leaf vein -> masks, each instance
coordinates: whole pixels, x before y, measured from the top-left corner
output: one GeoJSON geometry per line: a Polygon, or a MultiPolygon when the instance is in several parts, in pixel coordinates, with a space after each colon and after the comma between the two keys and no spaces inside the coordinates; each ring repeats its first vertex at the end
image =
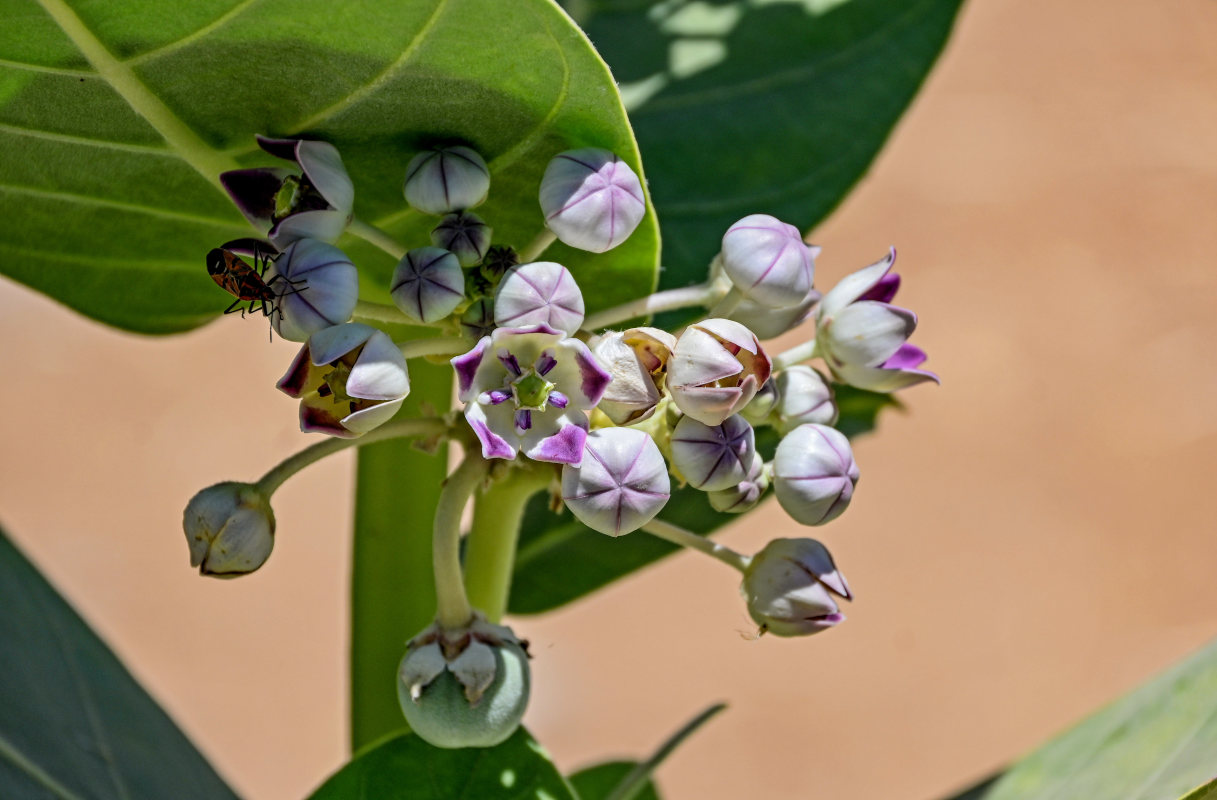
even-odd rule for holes
{"type": "Polygon", "coordinates": [[[243,0],[210,22],[176,40],[169,42],[126,59],[123,63],[130,66],[167,55],[185,47],[225,25],[234,18],[238,16],[260,0],[243,0]]]}
{"type": "Polygon", "coordinates": [[[75,794],[58,782],[24,754],[11,742],[0,733],[0,755],[23,772],[63,800],[84,800],[80,796],[75,794]]]}
{"type": "Polygon", "coordinates": [[[55,67],[5,59],[0,59],[0,67],[4,67],[47,74],[60,75],[75,77],[96,77],[97,73],[92,71],[68,68],[55,67]]]}
{"type": "Polygon", "coordinates": [[[51,191],[29,187],[6,184],[0,184],[0,192],[9,192],[43,199],[88,205],[138,213],[180,221],[244,230],[245,226],[229,220],[158,208],[103,198],[65,192],[51,191]]]}
{"type": "Polygon", "coordinates": [[[55,142],[80,146],[90,146],[165,157],[182,158],[179,154],[165,147],[109,141],[56,133],[39,129],[28,128],[0,123],[0,133],[6,133],[55,142]]]}

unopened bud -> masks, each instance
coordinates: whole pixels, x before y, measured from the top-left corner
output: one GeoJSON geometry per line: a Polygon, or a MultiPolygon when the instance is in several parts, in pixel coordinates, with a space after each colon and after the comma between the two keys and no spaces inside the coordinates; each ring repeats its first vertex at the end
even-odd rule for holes
{"type": "Polygon", "coordinates": [[[599,253],[614,248],[630,236],[644,217],[646,209],[643,190],[639,178],[629,166],[610,151],[600,148],[586,148],[561,153],[550,162],[543,176],[540,189],[540,204],[548,226],[563,243],[582,250],[599,253]]]}
{"type": "Polygon", "coordinates": [[[836,519],[848,506],[860,474],[847,438],[837,430],[823,425],[805,424],[794,429],[781,440],[775,453],[773,482],[780,505],[795,520],[805,525],[820,525],[836,519]]]}
{"type": "Polygon", "coordinates": [[[711,318],[688,326],[677,342],[667,372],[667,386],[674,401],[681,411],[707,425],[716,425],[744,408],[770,376],[770,361],[754,334],[741,324],[727,319],[711,318]]]}
{"type": "Polygon", "coordinates": [[[801,303],[811,290],[814,266],[810,249],[803,241],[797,228],[766,214],[755,214],[743,218],[729,228],[722,240],[722,266],[737,288],[747,297],[759,304],[775,308],[786,308],[801,303]]]}
{"type": "Polygon", "coordinates": [[[267,284],[276,286],[278,298],[270,314],[271,325],[282,337],[292,341],[303,342],[314,332],[349,321],[354,311],[358,297],[358,274],[355,266],[345,254],[333,245],[314,239],[302,239],[292,242],[273,263],[266,277],[267,284]]]}
{"type": "Polygon", "coordinates": [[[838,413],[833,392],[826,379],[817,370],[805,365],[795,365],[776,373],[770,381],[774,383],[778,401],[774,407],[772,417],[774,425],[783,436],[801,425],[809,423],[831,426],[837,421],[838,413]]]}
{"type": "Polygon", "coordinates": [[[747,479],[755,456],[755,442],[753,428],[740,415],[733,415],[717,425],[709,426],[689,416],[682,417],[673,430],[670,442],[672,464],[691,485],[704,491],[715,491],[730,488],[747,479]]]}
{"type": "Polygon", "coordinates": [[[202,575],[223,578],[237,577],[257,570],[269,557],[274,543],[275,519],[268,499],[251,484],[236,482],[223,482],[200,491],[189,502],[184,511],[183,526],[191,554],[191,565],[199,568],[202,575]]]}
{"type": "Polygon", "coordinates": [[[845,620],[834,597],[849,600],[853,598],[843,575],[837,569],[829,552],[820,542],[807,538],[780,538],[772,541],[753,557],[745,572],[741,587],[750,616],[759,624],[761,633],[769,632],[783,637],[815,634],[836,625],[845,620]]]}
{"type": "Polygon", "coordinates": [[[571,336],[581,327],[584,317],[584,299],[574,278],[566,267],[554,262],[534,262],[513,267],[504,275],[495,294],[494,305],[495,324],[501,327],[522,327],[534,325],[545,325],[571,336]]]}
{"type": "Polygon", "coordinates": [[[748,471],[747,478],[734,486],[724,489],[707,493],[707,497],[711,505],[715,510],[726,513],[742,513],[751,509],[757,505],[769,486],[769,479],[764,468],[764,462],[759,453],[754,453],[752,464],[748,471]]]}
{"type": "Polygon", "coordinates": [[[443,248],[429,246],[410,250],[400,261],[393,275],[390,292],[395,304],[405,315],[418,322],[429,323],[443,319],[453,312],[465,299],[465,278],[457,257],[443,248]]]}
{"type": "Polygon", "coordinates": [[[436,246],[452,252],[457,258],[462,266],[472,266],[482,261],[489,249],[492,235],[492,228],[474,213],[466,211],[459,211],[445,215],[439,224],[431,233],[431,242],[436,246]]]}
{"type": "Polygon", "coordinates": [[[587,435],[583,460],[579,466],[565,465],[562,472],[562,487],[563,499],[574,515],[588,527],[611,536],[618,536],[634,531],[655,517],[669,499],[670,483],[664,459],[651,437],[642,431],[628,428],[610,427],[595,430],[587,435]]]}
{"type": "Polygon", "coordinates": [[[423,212],[437,215],[478,206],[487,198],[490,181],[490,172],[485,162],[477,152],[466,146],[452,146],[432,149],[419,153],[408,164],[404,189],[405,198],[411,206],[423,212]]]}

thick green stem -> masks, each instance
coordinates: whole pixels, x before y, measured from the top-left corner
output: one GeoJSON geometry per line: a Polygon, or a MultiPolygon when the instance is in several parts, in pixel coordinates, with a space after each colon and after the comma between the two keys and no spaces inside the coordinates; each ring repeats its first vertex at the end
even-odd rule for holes
{"type": "MultiPolygon", "coordinates": [[[[407,728],[397,700],[395,674],[406,642],[435,619],[435,591],[432,570],[432,520],[447,467],[446,442],[433,455],[422,451],[406,440],[389,440],[359,448],[355,500],[355,524],[351,584],[350,705],[352,750],[356,750],[386,735],[407,728]]],[[[420,407],[449,408],[451,400],[452,368],[420,361],[411,365],[412,390],[402,410],[402,417],[421,417],[420,407]]]]}
{"type": "Polygon", "coordinates": [[[475,499],[472,526],[466,545],[465,576],[470,602],[492,622],[499,622],[506,610],[514,566],[515,553],[524,512],[531,497],[548,484],[549,475],[545,472],[516,469],[506,478],[494,484],[475,499]]]}
{"type": "Polygon", "coordinates": [[[546,227],[523,249],[518,253],[519,261],[522,264],[534,262],[557,238],[555,234],[547,227],[546,227]]]}
{"type": "Polygon", "coordinates": [[[406,254],[407,250],[403,245],[386,232],[377,227],[357,218],[353,218],[347,227],[347,232],[372,244],[397,259],[401,259],[406,254]]]}
{"type": "Polygon", "coordinates": [[[654,519],[642,526],[642,530],[652,535],[683,547],[691,548],[710,556],[741,572],[746,570],[751,560],[749,557],[704,537],[659,519],[654,519]]]}
{"type": "Polygon", "coordinates": [[[424,356],[455,356],[466,352],[471,349],[471,344],[465,339],[458,337],[434,337],[430,338],[418,339],[397,344],[403,356],[408,359],[424,356]]]}
{"type": "Polygon", "coordinates": [[[727,317],[737,308],[744,298],[739,289],[733,286],[707,313],[707,317],[714,318],[723,318],[727,317]]]}
{"type": "Polygon", "coordinates": [[[485,479],[488,464],[475,450],[467,453],[459,466],[446,480],[441,491],[435,514],[433,530],[433,566],[436,587],[437,619],[443,629],[457,629],[466,626],[472,618],[472,609],[465,590],[460,553],[460,531],[461,519],[465,506],[480,482],[485,479]]]}

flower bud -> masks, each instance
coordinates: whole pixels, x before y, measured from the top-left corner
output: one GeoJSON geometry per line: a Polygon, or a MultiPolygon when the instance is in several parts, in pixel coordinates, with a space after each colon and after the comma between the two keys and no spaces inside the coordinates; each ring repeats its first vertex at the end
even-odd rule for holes
{"type": "Polygon", "coordinates": [[[301,431],[320,432],[344,438],[353,438],[369,431],[388,421],[397,412],[410,389],[407,364],[399,349],[384,332],[359,323],[350,323],[323,330],[311,336],[277,386],[287,395],[301,400],[300,417],[301,431]]]}
{"type": "Polygon", "coordinates": [[[773,409],[772,420],[777,430],[784,435],[801,425],[809,423],[831,426],[837,421],[838,413],[833,392],[824,376],[814,369],[805,365],[795,365],[776,373],[771,381],[775,386],[778,401],[773,409]]]}
{"type": "Polygon", "coordinates": [[[820,424],[806,424],[796,428],[784,437],[777,447],[774,460],[773,481],[779,503],[792,518],[804,525],[820,525],[835,519],[849,504],[860,474],[847,438],[835,429],[820,424]]]}
{"type": "Polygon", "coordinates": [[[811,250],[803,241],[797,228],[764,214],[754,214],[739,220],[728,229],[722,240],[722,266],[735,286],[748,298],[761,305],[773,308],[787,308],[802,303],[812,289],[814,267],[811,250]]]}
{"type": "Polygon", "coordinates": [[[739,413],[753,426],[758,426],[770,424],[771,415],[779,400],[776,386],[775,375],[771,375],[769,380],[762,385],[753,398],[739,413]]]}
{"type": "Polygon", "coordinates": [[[273,548],[275,521],[268,499],[251,484],[235,482],[222,482],[199,492],[187,504],[183,517],[183,526],[190,550],[192,566],[199,567],[200,574],[223,578],[232,578],[255,571],[267,560],[273,548]]]}
{"type": "Polygon", "coordinates": [[[443,319],[455,310],[465,299],[465,277],[457,257],[453,253],[438,247],[429,246],[411,250],[401,259],[393,275],[390,292],[395,305],[408,317],[418,322],[429,323],[443,319]]]}
{"type": "Polygon", "coordinates": [[[485,257],[490,246],[493,229],[479,217],[468,210],[446,214],[431,234],[431,241],[435,246],[452,252],[457,258],[462,266],[472,266],[479,263],[485,257]]]}
{"type": "Polygon", "coordinates": [[[409,205],[423,212],[437,215],[478,206],[487,198],[490,180],[490,172],[482,157],[468,146],[453,146],[426,150],[416,155],[408,164],[404,189],[405,198],[409,205]]]}
{"type": "Polygon", "coordinates": [[[707,493],[707,497],[712,507],[719,512],[730,513],[742,513],[756,506],[769,486],[769,480],[764,468],[764,462],[760,454],[754,452],[752,463],[748,471],[747,478],[734,486],[707,493]]]}
{"type": "Polygon", "coordinates": [[[593,529],[611,536],[618,536],[634,531],[655,517],[669,499],[670,484],[665,461],[654,441],[644,432],[628,428],[613,427],[598,429],[588,434],[585,444],[584,458],[579,466],[565,465],[562,471],[562,498],[578,520],[593,529]]]}
{"type": "Polygon", "coordinates": [[[729,314],[729,318],[746,326],[762,340],[775,338],[799,326],[808,319],[821,296],[817,290],[812,289],[802,301],[789,307],[777,308],[768,307],[746,298],[729,314]]]}
{"type": "Polygon", "coordinates": [[[266,277],[267,283],[282,275],[280,283],[294,288],[283,291],[270,315],[271,325],[285,339],[302,342],[317,331],[346,322],[352,317],[358,298],[358,274],[355,266],[343,252],[332,245],[313,239],[301,239],[289,245],[273,263],[266,277]]]}
{"type": "Polygon", "coordinates": [[[672,464],[691,485],[704,491],[715,491],[729,488],[747,479],[755,456],[755,442],[753,428],[740,415],[733,415],[718,425],[708,426],[689,416],[682,417],[673,430],[670,442],[670,453],[672,464]]]}
{"type": "Polygon", "coordinates": [[[412,730],[428,743],[441,748],[491,747],[507,739],[518,727],[528,702],[530,686],[527,643],[517,638],[509,628],[488,623],[478,614],[466,628],[446,631],[434,623],[408,643],[406,653],[399,666],[398,697],[404,715],[412,730]]]}
{"type": "Polygon", "coordinates": [[[753,333],[741,324],[725,319],[711,318],[689,326],[677,341],[668,369],[667,387],[674,401],[682,412],[707,425],[716,425],[745,407],[769,377],[770,361],[753,333]]]}
{"type": "Polygon", "coordinates": [[[465,338],[475,341],[491,334],[495,327],[493,316],[493,302],[491,298],[485,297],[479,297],[470,304],[461,315],[460,322],[461,333],[465,338]]]}
{"type": "Polygon", "coordinates": [[[583,324],[585,305],[580,289],[567,268],[555,262],[534,262],[513,267],[504,275],[495,294],[494,305],[495,324],[501,327],[519,327],[535,325],[544,325],[572,336],[583,324]]]}
{"type": "Polygon", "coordinates": [[[666,331],[649,327],[639,327],[620,332],[609,331],[597,338],[592,347],[597,359],[613,376],[597,408],[616,425],[632,424],[650,418],[662,397],[662,388],[665,382],[667,365],[676,343],[676,338],[666,331]]]}
{"type": "Polygon", "coordinates": [[[600,148],[585,148],[563,152],[550,161],[543,176],[540,189],[540,204],[548,226],[563,243],[582,250],[599,253],[614,248],[630,236],[644,217],[646,209],[644,194],[639,178],[629,166],[610,151],[600,148]]]}
{"type": "Polygon", "coordinates": [[[772,541],[753,557],[745,572],[741,588],[750,616],[759,624],[761,634],[768,632],[784,637],[815,634],[845,621],[833,596],[848,600],[853,599],[843,575],[838,571],[828,550],[818,541],[807,538],[780,538],[772,541]]]}

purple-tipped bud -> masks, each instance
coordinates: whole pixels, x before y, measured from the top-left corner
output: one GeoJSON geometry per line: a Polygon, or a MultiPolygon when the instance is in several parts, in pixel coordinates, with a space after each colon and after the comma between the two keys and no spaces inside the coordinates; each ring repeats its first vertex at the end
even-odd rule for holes
{"type": "Polygon", "coordinates": [[[351,323],[322,330],[311,336],[277,386],[287,395],[301,400],[300,418],[302,431],[320,432],[343,438],[353,438],[369,431],[388,421],[399,409],[410,388],[407,364],[399,349],[385,333],[360,323],[351,323]]]}
{"type": "Polygon", "coordinates": [[[489,190],[490,172],[485,162],[477,152],[466,146],[454,146],[426,150],[416,155],[407,166],[404,194],[409,205],[423,212],[438,215],[478,206],[485,201],[489,190]]]}
{"type": "Polygon", "coordinates": [[[655,517],[669,499],[670,485],[666,464],[658,448],[649,435],[636,429],[612,427],[592,431],[586,438],[584,456],[579,466],[565,465],[562,471],[562,487],[563,499],[576,518],[592,529],[611,536],[618,536],[634,531],[655,517]]]}
{"type": "Polygon", "coordinates": [[[711,318],[689,326],[677,342],[667,370],[667,387],[676,405],[687,415],[707,425],[717,425],[746,406],[770,375],[770,361],[754,334],[741,324],[725,319],[711,318]]]}
{"type": "Polygon", "coordinates": [[[432,624],[409,642],[398,671],[398,696],[401,709],[411,729],[430,745],[443,748],[491,747],[508,738],[518,727],[529,698],[530,676],[526,642],[516,637],[509,628],[488,623],[480,613],[466,628],[451,630],[432,624]]]}
{"type": "Polygon", "coordinates": [[[811,635],[835,626],[846,619],[838,608],[837,598],[851,601],[852,595],[844,578],[836,567],[828,550],[817,540],[780,538],[772,541],[753,557],[745,572],[741,588],[750,615],[760,627],[760,632],[785,637],[811,635]]]}
{"type": "Polygon", "coordinates": [[[544,325],[572,336],[582,325],[585,308],[581,291],[567,268],[555,262],[535,262],[510,268],[499,284],[494,301],[495,324],[501,327],[518,327],[534,325],[544,325]]]}
{"type": "Polygon", "coordinates": [[[777,497],[783,509],[799,523],[810,526],[825,524],[840,515],[849,505],[859,474],[848,440],[839,431],[823,425],[807,424],[798,427],[785,436],[779,444],[774,459],[773,481],[777,497]]]}
{"type": "Polygon", "coordinates": [[[683,416],[672,431],[670,446],[670,455],[673,467],[693,486],[704,491],[715,491],[729,488],[747,480],[755,454],[755,442],[753,428],[739,414],[728,418],[718,425],[708,426],[689,416],[683,416]]]}
{"type": "Polygon", "coordinates": [[[462,266],[472,266],[482,261],[491,245],[492,229],[479,216],[467,211],[459,211],[445,215],[437,227],[431,232],[431,241],[435,246],[452,252],[457,258],[462,266]]]}
{"type": "Polygon", "coordinates": [[[772,421],[779,432],[784,435],[801,425],[810,423],[831,426],[837,421],[838,413],[833,392],[825,377],[809,366],[797,365],[785,369],[775,374],[771,382],[775,385],[778,400],[773,410],[772,421]]]}
{"type": "Polygon", "coordinates": [[[650,418],[663,395],[662,390],[668,363],[676,343],[676,338],[666,331],[649,327],[639,327],[620,332],[608,331],[594,341],[593,350],[597,359],[614,376],[597,408],[618,425],[631,424],[650,418]]]}
{"type": "Polygon", "coordinates": [[[811,250],[803,241],[798,229],[769,215],[755,214],[743,218],[729,228],[722,240],[722,266],[735,286],[748,298],[759,304],[773,308],[787,308],[802,303],[812,289],[814,267],[811,250]]]}
{"type": "Polygon", "coordinates": [[[742,513],[756,507],[769,485],[769,480],[764,467],[763,459],[759,453],[754,453],[753,460],[746,479],[735,485],[724,489],[707,493],[707,497],[711,505],[715,510],[726,513],[742,513]]]}
{"type": "Polygon", "coordinates": [[[549,163],[542,179],[540,191],[540,204],[548,226],[563,243],[582,250],[599,253],[616,247],[631,235],[646,213],[645,197],[639,178],[629,166],[610,151],[600,148],[585,148],[561,153],[549,163]]]}
{"type": "Polygon", "coordinates": [[[183,524],[191,555],[191,565],[199,568],[200,574],[220,578],[237,577],[257,570],[269,557],[274,544],[275,518],[267,498],[250,483],[223,482],[200,491],[189,502],[184,511],[183,524]]]}
{"type": "Polygon", "coordinates": [[[332,245],[313,239],[301,239],[289,245],[273,263],[265,280],[276,289],[278,299],[270,315],[271,324],[282,337],[291,341],[304,342],[312,333],[349,321],[354,311],[358,297],[358,274],[355,266],[343,252],[332,245]]]}
{"type": "Polygon", "coordinates": [[[453,253],[438,247],[423,247],[409,251],[398,264],[393,276],[390,291],[394,303],[405,315],[418,322],[428,323],[440,320],[451,314],[464,299],[465,279],[459,261],[453,253]]]}

